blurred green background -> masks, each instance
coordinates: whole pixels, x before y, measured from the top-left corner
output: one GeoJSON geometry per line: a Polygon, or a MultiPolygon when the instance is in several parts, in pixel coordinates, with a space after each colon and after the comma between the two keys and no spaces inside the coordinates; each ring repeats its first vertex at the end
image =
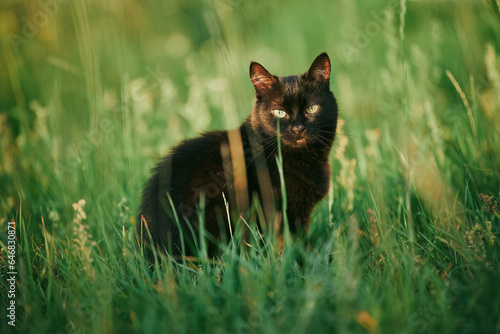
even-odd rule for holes
{"type": "MultiPolygon", "coordinates": [[[[253,329],[257,332],[301,331],[303,327],[288,327],[300,313],[305,324],[316,323],[316,330],[348,332],[421,332],[429,329],[452,332],[498,331],[498,295],[499,217],[492,203],[500,197],[500,14],[498,1],[275,1],[265,2],[236,0],[188,1],[0,0],[0,231],[5,232],[7,220],[23,221],[20,260],[26,271],[22,315],[26,321],[40,321],[43,332],[73,330],[80,321],[84,332],[144,331],[171,328],[156,318],[165,311],[178,321],[175,332],[189,332],[188,319],[196,318],[197,329],[212,332],[238,328],[239,320],[249,322],[246,313],[234,315],[208,297],[219,282],[209,279],[191,296],[188,276],[171,294],[179,298],[155,304],[157,290],[143,290],[121,265],[108,265],[128,247],[132,247],[127,261],[139,256],[133,234],[141,189],[155,163],[176,143],[204,131],[237,127],[251,111],[255,94],[247,73],[250,61],[258,61],[276,76],[304,73],[318,54],[326,50],[332,61],[331,85],[340,107],[339,116],[343,121],[332,155],[332,183],[330,196],[320,204],[311,225],[311,234],[324,235],[323,242],[343,249],[329,252],[320,247],[310,257],[304,273],[340,287],[353,281],[353,274],[363,287],[345,290],[342,301],[323,304],[322,311],[307,312],[308,298],[321,298],[304,281],[288,287],[286,274],[274,283],[286,285],[277,304],[284,308],[269,314],[253,329]],[[125,294],[112,294],[115,310],[107,303],[92,326],[85,325],[85,317],[67,310],[72,298],[53,292],[66,289],[81,273],[76,264],[86,261],[68,256],[76,236],[73,203],[86,199],[86,252],[93,254],[95,275],[88,285],[70,288],[86,307],[93,304],[90,291],[108,276],[125,294]],[[431,317],[421,310],[453,285],[445,280],[453,271],[466,292],[446,301],[447,310],[431,317]],[[347,260],[321,271],[313,255],[321,253],[329,264],[332,254],[345,254],[347,260]],[[143,295],[143,304],[157,305],[142,317],[130,296],[143,295]],[[305,300],[290,304],[286,296],[298,289],[305,300]],[[227,323],[206,325],[213,311],[227,323]],[[201,308],[175,314],[173,305],[182,310],[196,301],[201,308]],[[395,260],[383,270],[377,267],[382,260],[391,258],[395,260]],[[318,319],[336,317],[336,322],[319,325],[318,319]],[[341,274],[330,283],[330,269],[341,274]],[[488,210],[483,195],[493,196],[488,210]],[[491,285],[492,291],[477,290],[479,286],[491,285]],[[422,283],[427,277],[440,288],[422,283]],[[51,274],[55,262],[61,266],[51,274]]],[[[243,290],[223,290],[241,305],[254,305],[247,298],[261,288],[243,284],[243,290]]],[[[260,280],[291,268],[268,266],[253,278],[260,280]]],[[[154,275],[146,286],[159,284],[154,275]]],[[[264,292],[256,304],[267,299],[264,292]]]]}
{"type": "Polygon", "coordinates": [[[265,4],[250,1],[220,0],[213,2],[123,1],[3,1],[1,15],[2,38],[1,77],[2,164],[1,179],[4,188],[1,209],[7,213],[23,199],[29,207],[43,207],[53,201],[62,204],[78,197],[105,196],[110,191],[134,200],[152,164],[180,139],[194,136],[201,131],[236,127],[252,109],[254,91],[248,77],[248,64],[253,60],[260,62],[276,75],[303,73],[317,54],[327,50],[333,62],[332,88],[340,103],[340,117],[346,120],[346,134],[365,136],[366,129],[379,129],[396,160],[398,151],[408,151],[407,140],[414,133],[420,150],[427,151],[418,129],[429,112],[436,118],[436,130],[446,139],[461,134],[457,119],[467,118],[467,112],[458,93],[445,72],[450,71],[470,100],[474,117],[495,117],[495,104],[486,115],[478,110],[483,104],[496,103],[495,63],[498,46],[498,9],[484,1],[417,1],[405,3],[404,16],[399,1],[374,1],[364,4],[351,1],[324,3],[276,2],[265,4]]]}
{"type": "MultiPolygon", "coordinates": [[[[203,131],[237,126],[252,109],[254,91],[248,77],[248,65],[251,60],[259,61],[274,74],[285,75],[303,73],[317,54],[327,50],[333,62],[332,88],[340,103],[340,117],[347,121],[346,133],[365,135],[366,129],[379,129],[393,151],[406,151],[405,141],[424,121],[427,108],[437,119],[435,124],[447,139],[460,134],[456,119],[467,118],[467,111],[446,73],[450,71],[469,97],[475,117],[495,117],[494,112],[484,115],[478,111],[487,95],[496,99],[494,67],[488,71],[486,57],[495,63],[498,46],[498,10],[484,1],[418,1],[406,3],[403,17],[399,1],[372,1],[369,5],[351,1],[326,3],[314,1],[306,5],[290,2],[259,3],[250,1],[222,0],[211,2],[132,1],[124,3],[120,1],[4,1],[2,5],[1,111],[2,129],[2,181],[11,204],[24,200],[28,206],[43,207],[52,201],[62,203],[76,197],[105,196],[106,192],[116,192],[116,184],[122,184],[125,197],[135,199],[152,163],[178,141],[203,131]],[[103,186],[95,189],[94,182],[103,186]]],[[[421,150],[425,144],[417,133],[416,140],[421,150]]],[[[2,198],[2,210],[9,212],[9,205],[2,198]]]]}

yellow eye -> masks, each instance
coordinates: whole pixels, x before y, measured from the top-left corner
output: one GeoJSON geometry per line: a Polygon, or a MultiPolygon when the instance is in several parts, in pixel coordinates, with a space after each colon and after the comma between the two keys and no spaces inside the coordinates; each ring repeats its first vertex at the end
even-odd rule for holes
{"type": "Polygon", "coordinates": [[[282,110],[274,109],[276,110],[272,110],[272,113],[275,117],[282,118],[286,116],[286,112],[282,110]]]}
{"type": "Polygon", "coordinates": [[[313,105],[309,106],[306,110],[306,112],[312,114],[312,113],[316,113],[319,109],[319,106],[317,105],[313,105]]]}

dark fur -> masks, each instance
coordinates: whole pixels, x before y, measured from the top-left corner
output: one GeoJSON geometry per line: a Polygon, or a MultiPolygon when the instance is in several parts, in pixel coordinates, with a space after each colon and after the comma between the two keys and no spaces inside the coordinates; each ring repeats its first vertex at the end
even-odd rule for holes
{"type": "MultiPolygon", "coordinates": [[[[282,156],[288,207],[287,214],[291,231],[304,230],[308,227],[310,215],[314,207],[328,193],[330,170],[328,156],[334,139],[337,121],[337,103],[329,87],[330,63],[327,54],[323,53],[317,57],[307,73],[297,76],[279,77],[270,75],[259,63],[251,63],[250,74],[256,93],[256,102],[252,113],[239,128],[230,133],[241,135],[241,143],[233,140],[228,131],[215,131],[206,133],[197,138],[184,141],[173,149],[156,167],[143,192],[138,222],[145,221],[155,244],[173,255],[181,255],[181,230],[186,247],[185,255],[195,255],[193,245],[198,242],[198,219],[197,209],[202,198],[205,202],[204,226],[207,232],[217,239],[229,239],[227,217],[222,192],[227,197],[233,218],[247,211],[254,196],[258,197],[262,206],[280,211],[281,205],[281,196],[279,176],[275,158],[277,151],[277,121],[271,110],[275,109],[284,110],[288,115],[280,120],[282,156]],[[316,114],[306,114],[305,109],[312,104],[321,106],[316,114]],[[167,193],[171,196],[181,227],[179,231],[167,193]],[[234,149],[235,155],[230,152],[230,142],[234,149]]],[[[149,245],[149,237],[142,223],[137,225],[145,243],[149,245]]],[[[216,245],[209,243],[209,255],[217,254],[216,245]]],[[[266,215],[268,222],[272,224],[270,215],[266,215]]]]}

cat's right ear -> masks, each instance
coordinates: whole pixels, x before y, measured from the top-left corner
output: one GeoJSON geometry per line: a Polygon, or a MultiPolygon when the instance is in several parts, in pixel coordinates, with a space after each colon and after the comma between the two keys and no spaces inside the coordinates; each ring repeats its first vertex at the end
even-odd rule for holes
{"type": "Polygon", "coordinates": [[[317,56],[307,73],[308,77],[314,80],[321,81],[325,82],[329,84],[331,65],[330,60],[327,54],[324,52],[317,56]]]}
{"type": "Polygon", "coordinates": [[[276,81],[276,80],[263,66],[256,62],[251,62],[250,67],[250,77],[256,91],[257,96],[258,95],[270,89],[276,81]]]}

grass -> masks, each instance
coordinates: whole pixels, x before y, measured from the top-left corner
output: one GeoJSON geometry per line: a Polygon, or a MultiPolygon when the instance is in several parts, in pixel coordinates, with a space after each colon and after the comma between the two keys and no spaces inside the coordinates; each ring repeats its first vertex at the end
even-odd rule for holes
{"type": "MultiPolygon", "coordinates": [[[[126,3],[76,0],[44,8],[38,1],[0,3],[0,79],[0,227],[2,247],[0,266],[1,331],[56,333],[76,332],[273,333],[333,332],[346,333],[488,333],[500,331],[499,245],[500,151],[500,12],[496,1],[325,2],[257,2],[230,0],[212,2],[130,1],[126,3]],[[341,126],[331,155],[332,175],[330,194],[314,211],[307,247],[293,239],[280,253],[275,235],[263,235],[264,242],[253,242],[251,249],[241,244],[238,229],[219,262],[176,263],[165,258],[151,268],[144,259],[135,234],[136,216],[141,189],[155,163],[177,142],[206,130],[234,128],[251,112],[254,94],[247,69],[251,59],[262,63],[272,73],[283,75],[304,72],[317,54],[327,51],[332,61],[332,89],[340,105],[341,126]],[[7,221],[16,220],[16,328],[9,326],[4,312],[7,306],[7,221]]],[[[253,240],[260,239],[253,222],[248,222],[253,240]]]]}

